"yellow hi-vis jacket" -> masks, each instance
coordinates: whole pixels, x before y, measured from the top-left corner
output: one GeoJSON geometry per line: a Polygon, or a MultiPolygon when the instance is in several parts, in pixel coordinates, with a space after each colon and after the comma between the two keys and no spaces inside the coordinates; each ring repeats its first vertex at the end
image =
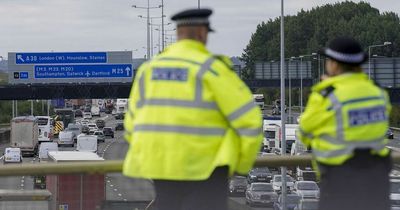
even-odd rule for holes
{"type": "Polygon", "coordinates": [[[262,139],[262,116],[259,108],[255,106],[251,92],[230,67],[229,59],[214,56],[210,54],[202,43],[191,40],[182,40],[172,45],[164,52],[150,61],[143,64],[137,72],[130,96],[129,109],[125,117],[124,125],[125,129],[125,139],[131,144],[123,166],[123,174],[127,176],[145,178],[171,180],[204,180],[208,178],[217,166],[228,166],[231,175],[235,172],[246,174],[251,168],[261,145],[262,139]]]}
{"type": "Polygon", "coordinates": [[[375,85],[367,77],[364,73],[349,73],[327,79],[314,86],[305,111],[301,117],[298,136],[305,145],[311,146],[312,150],[317,162],[329,165],[340,165],[349,159],[353,157],[353,150],[358,149],[370,148],[372,153],[383,157],[388,155],[389,151],[385,146],[387,143],[386,133],[388,129],[388,123],[391,107],[387,93],[382,89],[375,85]]]}

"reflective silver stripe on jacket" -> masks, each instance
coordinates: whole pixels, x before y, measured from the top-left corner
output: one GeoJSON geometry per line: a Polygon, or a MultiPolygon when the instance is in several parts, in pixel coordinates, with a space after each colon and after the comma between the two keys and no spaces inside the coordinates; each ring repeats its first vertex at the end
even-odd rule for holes
{"type": "MultiPolygon", "coordinates": [[[[207,109],[218,110],[218,105],[214,102],[206,102],[202,100],[203,94],[203,87],[202,80],[205,73],[211,66],[215,60],[214,56],[209,58],[202,64],[201,64],[200,68],[196,76],[195,93],[195,100],[184,100],[172,99],[162,98],[154,99],[156,98],[151,99],[147,99],[144,97],[140,97],[140,99],[137,103],[137,107],[140,108],[146,105],[165,106],[185,107],[190,108],[196,108],[207,109]]],[[[145,96],[144,72],[139,80],[139,91],[141,96],[145,96]]],[[[193,64],[199,65],[201,63],[193,62],[189,60],[176,58],[161,58],[157,60],[180,61],[189,62],[193,64]]]]}
{"type": "Polygon", "coordinates": [[[214,102],[199,102],[183,100],[173,99],[146,99],[148,100],[139,101],[137,104],[138,107],[142,107],[145,105],[149,105],[166,106],[185,107],[190,108],[194,108],[213,109],[218,109],[218,107],[216,103],[214,102]]]}
{"type": "Polygon", "coordinates": [[[223,136],[225,133],[226,129],[222,128],[206,127],[194,127],[188,126],[166,125],[155,125],[143,124],[139,124],[134,126],[134,132],[169,132],[173,133],[190,134],[196,135],[213,136],[223,136]]]}
{"type": "Polygon", "coordinates": [[[232,113],[227,117],[229,121],[233,121],[237,119],[243,115],[244,114],[256,107],[254,102],[252,99],[251,101],[242,106],[232,113]]]}
{"type": "Polygon", "coordinates": [[[353,143],[346,145],[346,147],[342,149],[336,150],[325,151],[321,151],[317,149],[313,148],[313,153],[316,157],[327,158],[335,157],[339,156],[352,154],[355,149],[364,149],[362,148],[368,149],[368,148],[372,149],[376,151],[379,151],[385,148],[385,147],[386,146],[379,142],[359,142],[353,143]]]}
{"type": "Polygon", "coordinates": [[[248,128],[238,128],[240,129],[235,129],[240,136],[257,136],[261,134],[262,132],[262,128],[254,128],[256,129],[248,128]]]}
{"type": "Polygon", "coordinates": [[[313,139],[314,137],[315,136],[310,133],[305,132],[303,129],[302,130],[300,126],[298,130],[301,134],[302,135],[308,138],[313,139]]]}

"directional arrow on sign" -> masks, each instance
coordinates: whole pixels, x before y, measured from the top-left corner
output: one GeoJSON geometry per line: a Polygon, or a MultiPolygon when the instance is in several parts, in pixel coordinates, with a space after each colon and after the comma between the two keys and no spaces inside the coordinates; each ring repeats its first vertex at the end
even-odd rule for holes
{"type": "Polygon", "coordinates": [[[127,73],[127,76],[131,75],[130,74],[131,69],[128,67],[125,69],[127,73]]]}
{"type": "Polygon", "coordinates": [[[87,78],[88,77],[91,75],[88,70],[86,73],[87,78]]]}
{"type": "Polygon", "coordinates": [[[22,59],[22,55],[17,55],[17,59],[23,61],[21,62],[25,62],[23,58],[22,59]]]}

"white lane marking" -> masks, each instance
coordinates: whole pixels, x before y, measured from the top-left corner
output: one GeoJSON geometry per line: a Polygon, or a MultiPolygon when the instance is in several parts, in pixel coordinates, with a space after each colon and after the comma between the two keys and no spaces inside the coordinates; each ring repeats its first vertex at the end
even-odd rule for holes
{"type": "Polygon", "coordinates": [[[117,195],[120,197],[122,197],[122,194],[120,193],[117,195]]]}
{"type": "Polygon", "coordinates": [[[115,187],[114,191],[117,192],[118,191],[115,187]]]}
{"type": "Polygon", "coordinates": [[[126,202],[127,200],[128,199],[124,199],[122,200],[126,202]]]}

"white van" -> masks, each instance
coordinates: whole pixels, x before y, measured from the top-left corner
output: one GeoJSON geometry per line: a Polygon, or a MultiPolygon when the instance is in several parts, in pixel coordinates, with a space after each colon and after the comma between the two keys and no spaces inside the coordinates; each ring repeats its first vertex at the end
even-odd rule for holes
{"type": "Polygon", "coordinates": [[[21,149],[19,148],[5,148],[4,159],[4,163],[21,163],[22,161],[22,156],[21,149]]]}
{"type": "Polygon", "coordinates": [[[38,116],[36,117],[38,120],[39,136],[38,141],[41,142],[48,142],[52,141],[52,132],[51,134],[52,129],[51,118],[48,116],[38,116]]]}
{"type": "Polygon", "coordinates": [[[80,134],[77,138],[77,144],[76,149],[77,151],[92,152],[97,152],[97,136],[92,135],[80,134]]]}
{"type": "Polygon", "coordinates": [[[58,146],[59,145],[68,145],[72,147],[74,146],[74,133],[71,131],[61,131],[59,134],[58,146]]]}
{"type": "Polygon", "coordinates": [[[54,142],[43,142],[45,143],[41,143],[39,147],[39,161],[49,159],[48,154],[49,152],[54,151],[58,151],[58,143],[54,142]]]}
{"type": "Polygon", "coordinates": [[[100,108],[96,105],[92,105],[91,110],[91,112],[92,116],[96,116],[100,117],[100,108]]]}

